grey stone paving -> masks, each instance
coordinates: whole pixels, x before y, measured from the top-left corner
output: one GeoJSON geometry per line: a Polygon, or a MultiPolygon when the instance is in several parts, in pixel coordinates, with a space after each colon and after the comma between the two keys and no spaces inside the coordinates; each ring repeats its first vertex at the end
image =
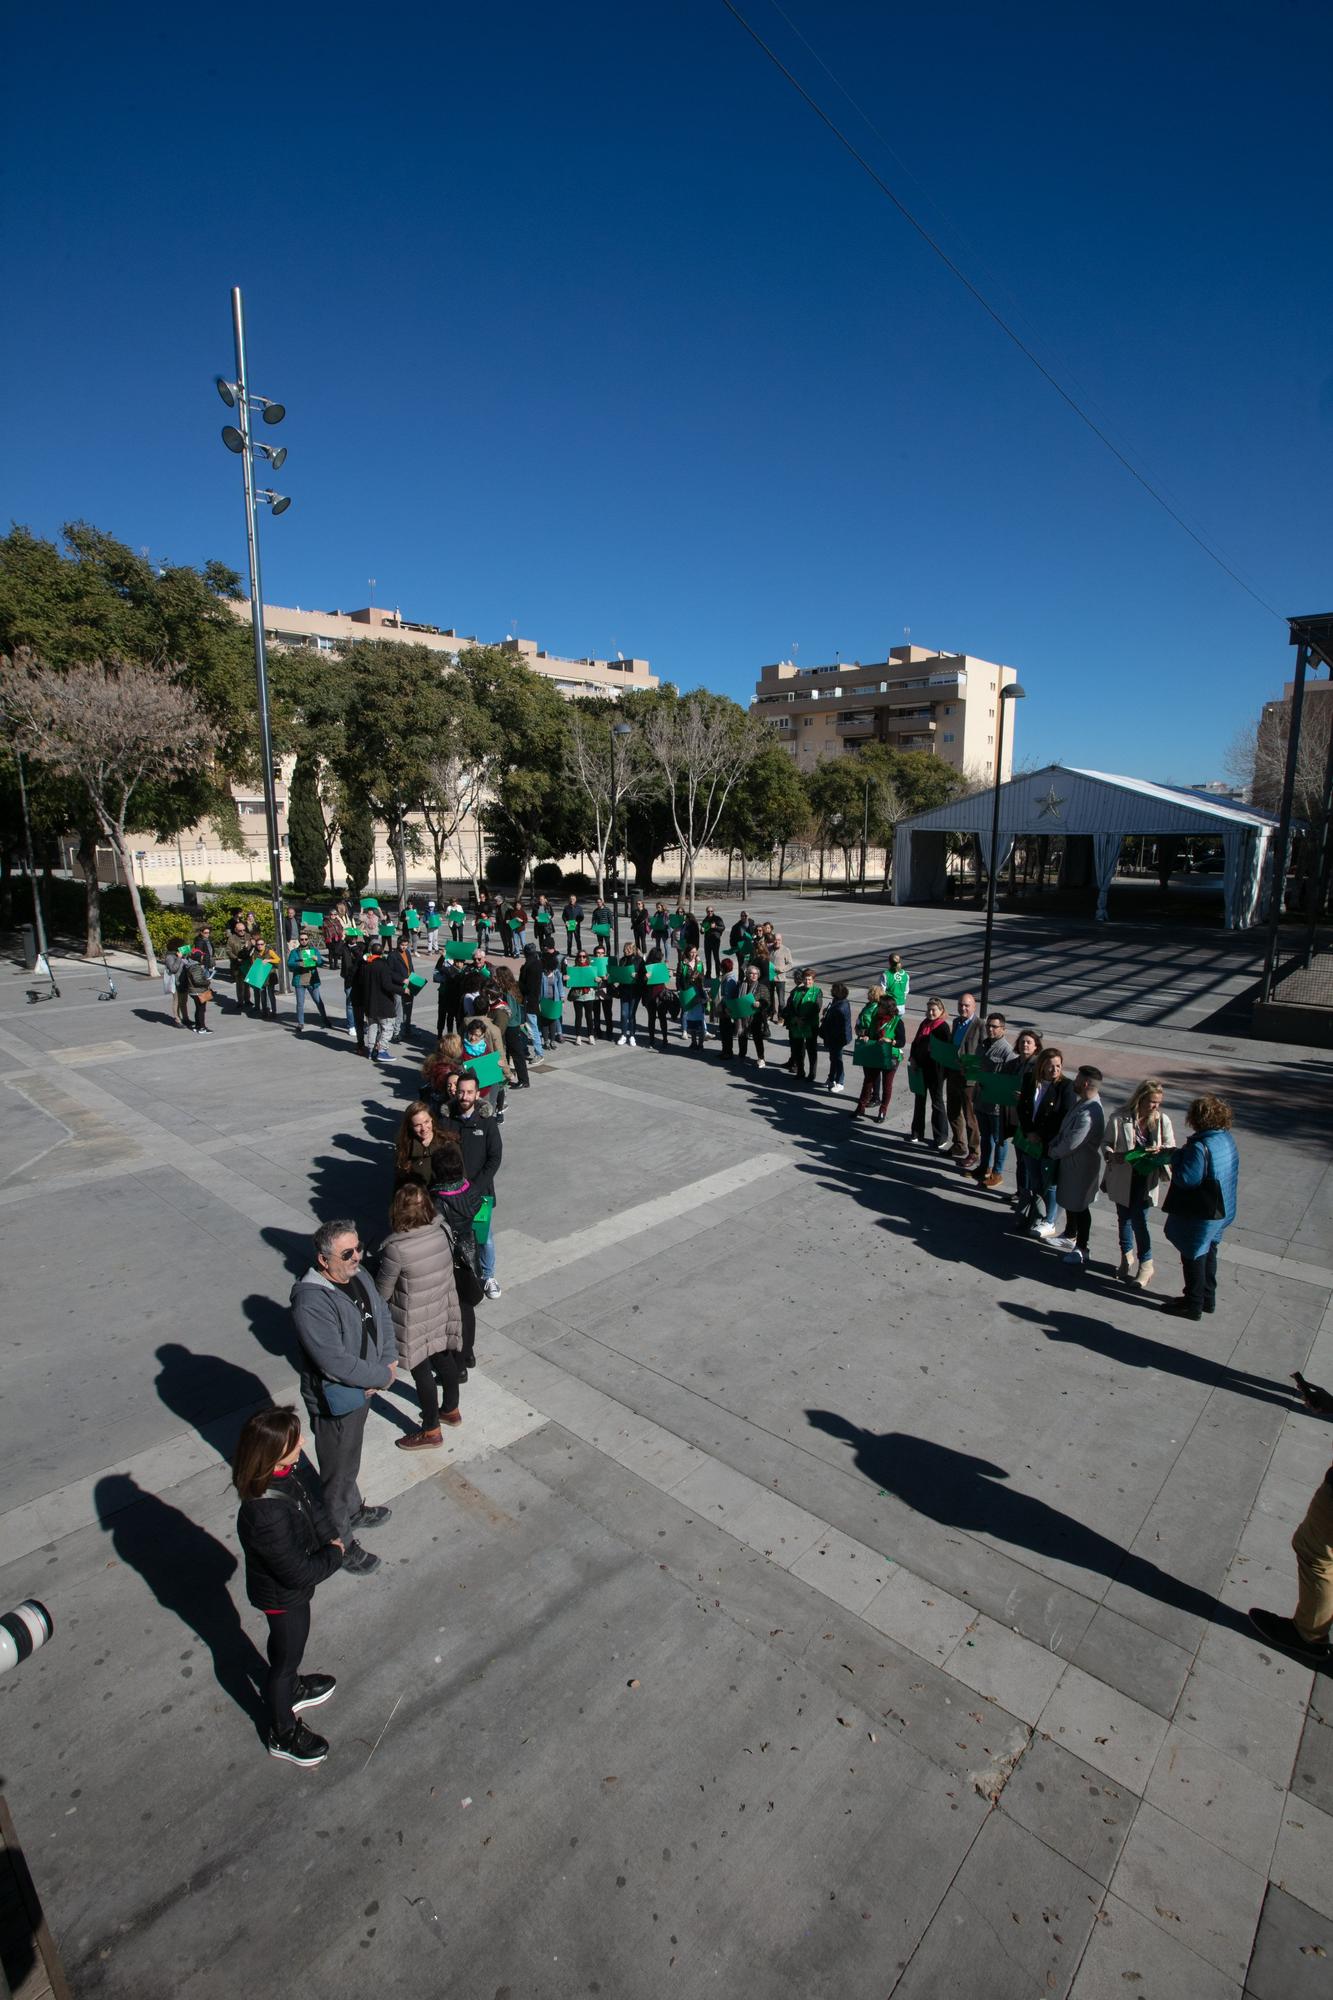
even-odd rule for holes
{"type": "MultiPolygon", "coordinates": [[[[851,1128],[846,1101],[672,1051],[567,1050],[508,1116],[498,1229],[504,1297],[488,1307],[463,1430],[431,1465],[393,1451],[412,1396],[380,1398],[367,1443],[367,1491],[395,1504],[374,1580],[335,1579],[318,1595],[310,1665],[338,1672],[328,1764],[306,1775],[263,1757],[252,1716],[256,1626],[239,1593],[225,1454],[241,1412],[293,1387],[285,1298],[314,1215],[343,1211],[382,1229],[389,1141],[411,1072],[368,1073],[341,1038],[222,1018],[206,1043],[167,1027],[159,989],[125,971],[118,1002],[96,1003],[100,975],[62,971],[63,1001],[26,1005],[21,975],[0,969],[0,1230],[10,1337],[0,1358],[5,1463],[0,1592],[51,1604],[57,1639],[1,1684],[6,1790],[79,1994],[226,1997],[270,1982],[277,1953],[294,1994],[547,1995],[972,1996],[1293,1996],[1326,1991],[1333,1907],[1333,1748],[1327,1683],[1255,1644],[1243,1608],[1292,1598],[1291,1530],[1329,1458],[1330,1430],[1294,1410],[1284,1384],[1292,1366],[1333,1381],[1331,1069],[1319,1052],[1269,1051],[1235,1032],[1254,940],[1001,922],[994,997],[1121,1081],[1163,1073],[1172,1107],[1212,1080],[1238,1104],[1243,1206],[1213,1319],[1182,1326],[1112,1283],[1109,1219],[1095,1215],[1095,1269],[1081,1279],[1004,1231],[1005,1209],[901,1145],[907,1093],[884,1129],[851,1128]]],[[[973,981],[977,925],[970,913],[864,910],[755,892],[796,951],[860,985],[897,944],[920,996],[973,981]]]]}

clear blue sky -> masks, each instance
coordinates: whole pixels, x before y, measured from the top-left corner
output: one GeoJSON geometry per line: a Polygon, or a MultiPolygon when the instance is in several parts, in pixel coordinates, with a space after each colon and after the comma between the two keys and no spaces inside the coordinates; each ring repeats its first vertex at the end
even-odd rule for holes
{"type": "MultiPolygon", "coordinates": [[[[1285,629],[1207,560],[1083,429],[813,117],[717,0],[587,0],[575,7],[137,7],[128,13],[54,2],[10,22],[5,342],[9,385],[1,511],[45,535],[81,515],[161,558],[244,562],[238,464],[221,449],[213,374],[231,371],[229,286],[246,288],[254,387],[287,402],[289,514],[264,526],[266,592],[273,602],[351,608],[367,598],[488,638],[517,629],[557,652],[646,654],[665,676],[747,697],[763,661],[878,657],[910,627],[913,640],[1013,663],[1027,688],[1018,753],[1188,781],[1219,775],[1225,743],[1291,671],[1285,629]]],[[[907,172],[867,130],[768,0],[742,9],[1120,442],[1280,613],[1332,607],[1333,350],[1326,297],[1333,239],[1323,108],[1333,64],[1333,15],[1325,5],[1106,1],[1087,9],[782,0],[788,14],[877,125],[907,172]]]]}

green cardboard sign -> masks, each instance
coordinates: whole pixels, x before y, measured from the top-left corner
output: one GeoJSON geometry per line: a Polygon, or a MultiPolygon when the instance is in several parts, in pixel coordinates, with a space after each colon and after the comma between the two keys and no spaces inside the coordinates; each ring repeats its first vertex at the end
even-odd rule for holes
{"type": "Polygon", "coordinates": [[[727,1003],[727,1012],[735,1021],[746,1021],[755,1015],[758,1003],[752,995],[738,995],[727,1003]]]}
{"type": "Polygon", "coordinates": [[[421,990],[428,983],[424,974],[412,973],[406,982],[409,989],[415,993],[421,990]]]}
{"type": "Polygon", "coordinates": [[[678,931],[683,926],[685,919],[683,915],[679,913],[671,913],[668,919],[668,924],[671,931],[678,931]]]}
{"type": "Polygon", "coordinates": [[[863,1039],[854,1043],[852,1059],[854,1065],[869,1070],[882,1070],[890,1066],[888,1060],[888,1050],[882,1042],[863,1039]]]}
{"type": "Polygon", "coordinates": [[[275,969],[271,962],[260,958],[251,964],[245,975],[245,984],[258,990],[267,985],[275,969]]]}
{"type": "Polygon", "coordinates": [[[594,922],[591,927],[594,936],[606,938],[611,935],[612,925],[608,922],[594,922]]]}
{"type": "Polygon", "coordinates": [[[575,918],[567,918],[564,920],[567,934],[572,935],[577,932],[580,927],[581,919],[575,918]]]}
{"type": "Polygon", "coordinates": [[[637,965],[618,962],[609,966],[606,976],[610,984],[618,986],[633,986],[636,982],[638,974],[637,965]]]}
{"type": "Polygon", "coordinates": [[[414,931],[420,928],[421,922],[419,913],[414,909],[409,909],[405,914],[405,922],[408,929],[414,931]]]}
{"type": "Polygon", "coordinates": [[[379,910],[380,906],[379,900],[376,896],[361,897],[359,905],[362,912],[373,910],[379,910]]]}
{"type": "Polygon", "coordinates": [[[561,1000],[554,998],[540,998],[538,1004],[538,1017],[543,1020],[554,1021],[562,1019],[563,1011],[563,1004],[561,1000]]]}
{"type": "Polygon", "coordinates": [[[495,1203],[493,1195],[485,1197],[472,1223],[474,1237],[478,1244],[484,1244],[488,1239],[490,1234],[491,1220],[495,1203]]]}
{"type": "Polygon", "coordinates": [[[703,999],[699,986],[692,985],[682,991],[681,996],[682,1009],[688,1010],[703,999]]]}
{"type": "Polygon", "coordinates": [[[645,969],[645,979],[648,986],[653,987],[669,985],[671,977],[669,967],[664,963],[648,964],[645,969]]]}
{"type": "Polygon", "coordinates": [[[381,939],[392,939],[396,934],[396,925],[391,921],[381,920],[378,933],[381,939]]]}
{"type": "Polygon", "coordinates": [[[978,1088],[980,1099],[984,1105],[1011,1107],[1017,1105],[1022,1079],[1019,1073],[1006,1074],[986,1071],[979,1079],[978,1088]]]}
{"type": "Polygon", "coordinates": [[[565,976],[566,988],[571,991],[588,989],[595,986],[597,976],[591,965],[584,967],[573,966],[567,969],[565,976]]]}
{"type": "Polygon", "coordinates": [[[301,924],[307,928],[322,929],[326,917],[321,913],[303,910],[300,917],[301,924]]]}
{"type": "Polygon", "coordinates": [[[1029,1157],[1036,1159],[1041,1157],[1043,1152],[1043,1144],[1039,1139],[1019,1133],[1015,1133],[1013,1141],[1015,1148],[1029,1157]]]}
{"type": "Polygon", "coordinates": [[[462,1068],[474,1075],[479,1089],[504,1082],[504,1070],[499,1056],[494,1051],[489,1051],[482,1055],[465,1059],[462,1068]]]}
{"type": "Polygon", "coordinates": [[[914,1096],[924,1098],[927,1094],[927,1084],[924,1074],[919,1067],[909,1064],[908,1075],[909,1088],[914,1096]]]}
{"type": "Polygon", "coordinates": [[[363,929],[359,925],[349,924],[344,927],[344,939],[361,939],[364,935],[363,929]]]}
{"type": "Polygon", "coordinates": [[[312,969],[318,966],[320,961],[317,953],[311,949],[302,949],[299,954],[299,964],[306,969],[312,969]]]}
{"type": "Polygon", "coordinates": [[[432,932],[442,928],[442,919],[438,912],[429,912],[426,919],[426,928],[432,932]]]}
{"type": "Polygon", "coordinates": [[[457,941],[450,939],[445,942],[444,955],[448,961],[468,962],[474,958],[478,948],[476,943],[471,941],[457,941]]]}
{"type": "Polygon", "coordinates": [[[590,962],[590,968],[599,980],[606,978],[608,973],[608,958],[603,954],[598,954],[591,957],[590,962]]]}
{"type": "Polygon", "coordinates": [[[933,1036],[930,1045],[930,1052],[934,1061],[942,1069],[959,1072],[962,1066],[958,1055],[951,1041],[941,1036],[933,1036]]]}

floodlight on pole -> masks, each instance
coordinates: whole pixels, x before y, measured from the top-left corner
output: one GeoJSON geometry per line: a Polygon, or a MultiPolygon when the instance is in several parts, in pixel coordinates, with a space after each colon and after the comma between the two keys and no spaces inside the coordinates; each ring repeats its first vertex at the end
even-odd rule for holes
{"type": "Polygon", "coordinates": [[[247,547],[251,592],[251,607],[261,759],[278,988],[285,993],[289,985],[284,942],[281,848],[279,839],[264,624],[264,611],[256,507],[261,499],[277,515],[286,511],[291,501],[267,489],[257,495],[254,474],[255,445],[252,440],[252,415],[257,409],[266,423],[280,422],[286,414],[284,406],[248,392],[243,304],[240,288],[231,289],[236,375],[234,383],[218,376],[214,381],[222,401],[237,411],[237,426],[227,426],[222,433],[225,446],[242,457],[247,547]]]}
{"type": "Polygon", "coordinates": [[[999,695],[996,758],[993,789],[992,827],[979,1014],[984,1034],[988,1007],[993,935],[996,881],[999,862],[999,826],[1006,704],[1026,698],[1024,689],[1016,682],[1000,688],[999,695]]]}

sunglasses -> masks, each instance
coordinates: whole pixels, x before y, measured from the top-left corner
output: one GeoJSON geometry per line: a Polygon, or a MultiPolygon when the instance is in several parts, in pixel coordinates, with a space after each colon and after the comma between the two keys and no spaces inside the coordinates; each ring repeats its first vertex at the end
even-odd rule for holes
{"type": "Polygon", "coordinates": [[[341,1261],[347,1261],[362,1255],[364,1247],[359,1243],[352,1248],[334,1253],[335,1259],[341,1261]]]}

